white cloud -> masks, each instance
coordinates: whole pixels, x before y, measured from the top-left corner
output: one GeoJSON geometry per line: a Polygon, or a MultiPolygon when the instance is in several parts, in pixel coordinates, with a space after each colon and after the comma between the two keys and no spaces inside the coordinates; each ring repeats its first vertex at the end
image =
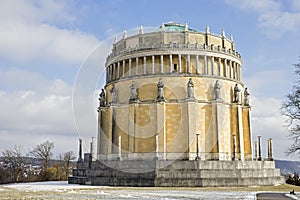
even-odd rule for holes
{"type": "Polygon", "coordinates": [[[99,42],[95,36],[83,33],[77,30],[71,30],[63,28],[60,28],[54,24],[69,23],[76,20],[76,18],[68,9],[64,1],[33,1],[7,1],[0,9],[0,20],[1,24],[0,29],[0,55],[10,59],[25,62],[23,61],[39,60],[52,61],[60,63],[73,64],[80,64],[81,62],[87,55],[99,42]]]}
{"type": "MultiPolygon", "coordinates": [[[[77,143],[78,135],[75,129],[72,106],[72,93],[73,87],[64,81],[59,79],[49,80],[37,73],[31,73],[18,69],[11,69],[13,70],[2,71],[0,78],[0,85],[15,80],[19,86],[23,83],[25,86],[27,80],[31,83],[21,89],[16,88],[13,90],[0,90],[0,133],[1,137],[0,144],[0,152],[14,145],[22,145],[26,149],[42,142],[48,139],[56,143],[55,148],[57,152],[63,152],[69,150],[77,150],[77,143]],[[23,80],[18,80],[21,76],[23,80]]],[[[84,125],[85,131],[80,133],[84,139],[84,142],[88,144],[91,136],[96,136],[96,125],[93,127],[90,122],[84,125]]],[[[82,102],[81,113],[86,115],[87,111],[86,105],[87,97],[82,97],[82,102]]],[[[92,107],[90,109],[96,109],[92,107]]]]}
{"type": "Polygon", "coordinates": [[[300,11],[300,1],[298,0],[292,0],[292,9],[295,11],[300,11]]]}
{"type": "Polygon", "coordinates": [[[245,0],[241,1],[237,0],[225,0],[226,3],[244,11],[253,12],[257,15],[258,25],[262,33],[263,33],[268,37],[272,38],[276,38],[280,37],[284,34],[291,31],[295,31],[299,30],[300,20],[300,14],[299,10],[300,6],[297,0],[294,0],[291,11],[283,11],[282,5],[279,1],[271,0],[263,0],[265,1],[257,0],[245,0]]]}

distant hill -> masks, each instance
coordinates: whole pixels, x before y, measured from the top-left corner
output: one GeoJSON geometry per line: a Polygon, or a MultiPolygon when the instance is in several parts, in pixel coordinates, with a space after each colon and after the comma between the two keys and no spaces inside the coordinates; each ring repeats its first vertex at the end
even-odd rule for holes
{"type": "Polygon", "coordinates": [[[282,176],[283,175],[288,174],[294,174],[296,171],[299,175],[300,173],[300,162],[298,161],[293,161],[279,160],[275,160],[275,164],[277,169],[278,167],[281,171],[282,176]]]}

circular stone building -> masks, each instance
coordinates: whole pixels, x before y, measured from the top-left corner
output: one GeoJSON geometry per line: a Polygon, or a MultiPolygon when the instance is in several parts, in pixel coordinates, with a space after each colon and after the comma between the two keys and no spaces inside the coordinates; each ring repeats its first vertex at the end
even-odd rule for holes
{"type": "Polygon", "coordinates": [[[235,49],[232,37],[227,38],[223,29],[221,35],[211,34],[207,25],[205,32],[199,32],[189,28],[187,24],[167,23],[162,25],[155,31],[144,33],[142,26],[136,35],[128,36],[125,31],[122,39],[115,40],[111,52],[106,61],[106,84],[100,95],[100,105],[98,109],[98,132],[97,155],[94,159],[93,152],[86,154],[83,161],[80,150],[77,166],[69,180],[70,183],[101,185],[146,186],[230,186],[253,185],[270,185],[284,182],[272,160],[271,139],[269,145],[268,160],[263,160],[261,154],[261,141],[255,145],[255,159],[252,155],[252,139],[249,94],[242,81],[242,63],[241,56],[235,49]]]}
{"type": "Polygon", "coordinates": [[[250,112],[250,108],[248,100],[248,94],[241,80],[242,62],[240,54],[235,50],[233,40],[226,37],[224,31],[219,35],[211,34],[207,26],[206,32],[198,32],[185,25],[174,23],[168,23],[162,25],[158,31],[145,33],[140,29],[139,34],[129,37],[124,33],[123,38],[113,44],[112,53],[107,57],[106,66],[106,81],[105,90],[106,98],[99,108],[99,116],[98,159],[110,159],[118,156],[119,137],[121,140],[121,156],[127,159],[141,158],[146,159],[153,159],[156,155],[160,159],[183,159],[194,160],[197,154],[201,160],[230,160],[235,159],[252,160],[250,112]]]}

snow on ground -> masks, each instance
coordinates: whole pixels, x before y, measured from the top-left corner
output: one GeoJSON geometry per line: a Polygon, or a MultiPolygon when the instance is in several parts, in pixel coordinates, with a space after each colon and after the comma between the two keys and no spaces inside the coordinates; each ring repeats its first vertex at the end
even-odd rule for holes
{"type": "Polygon", "coordinates": [[[9,184],[2,186],[5,188],[15,189],[19,190],[36,191],[41,191],[58,190],[77,189],[89,189],[98,188],[98,186],[88,186],[73,184],[68,184],[68,182],[66,181],[51,181],[47,182],[39,182],[21,183],[9,184]]]}
{"type": "Polygon", "coordinates": [[[192,199],[201,199],[205,200],[216,199],[222,200],[229,199],[256,199],[256,192],[236,192],[232,191],[228,192],[224,191],[207,191],[191,189],[188,188],[179,190],[175,188],[139,188],[131,187],[133,188],[121,187],[93,186],[86,186],[73,184],[69,184],[66,182],[36,182],[34,183],[27,183],[9,184],[0,186],[0,190],[7,190],[8,199],[19,197],[26,199],[26,198],[47,199],[146,199],[153,200],[192,199]]]}

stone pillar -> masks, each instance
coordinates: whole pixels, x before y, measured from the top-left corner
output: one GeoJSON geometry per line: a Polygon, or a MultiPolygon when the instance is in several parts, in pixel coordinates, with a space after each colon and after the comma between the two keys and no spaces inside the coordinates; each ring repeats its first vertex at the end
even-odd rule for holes
{"type": "Polygon", "coordinates": [[[117,66],[116,68],[116,63],[114,63],[113,66],[113,80],[116,80],[117,75],[116,71],[118,70],[116,70],[117,66]]]}
{"type": "Polygon", "coordinates": [[[191,73],[191,67],[190,54],[188,54],[187,57],[187,66],[188,64],[187,68],[188,66],[187,73],[191,73]]]}
{"type": "Polygon", "coordinates": [[[163,73],[163,55],[160,55],[160,73],[163,73]]]}
{"type": "Polygon", "coordinates": [[[94,151],[94,137],[91,138],[90,148],[90,152],[92,159],[93,162],[95,160],[94,151]]]}
{"type": "Polygon", "coordinates": [[[236,135],[233,135],[233,156],[232,160],[238,160],[237,156],[236,155],[237,150],[236,143],[237,145],[236,140],[236,135]]]}
{"type": "Polygon", "coordinates": [[[156,56],[152,55],[152,74],[156,73],[155,72],[155,57],[156,56]]]}
{"type": "Polygon", "coordinates": [[[128,76],[131,76],[132,62],[131,57],[129,60],[129,67],[128,76]]]}
{"type": "Polygon", "coordinates": [[[156,134],[155,137],[155,149],[156,155],[155,156],[158,160],[159,156],[159,137],[158,136],[160,135],[156,134]]]}
{"type": "Polygon", "coordinates": [[[215,75],[214,66],[214,58],[212,55],[211,60],[211,71],[212,75],[215,75]]]}
{"type": "Polygon", "coordinates": [[[139,59],[140,58],[136,57],[136,67],[135,74],[138,75],[139,74],[138,70],[139,72],[138,66],[139,68],[139,59]]]}
{"type": "Polygon", "coordinates": [[[125,77],[125,70],[126,64],[124,59],[122,64],[123,68],[122,71],[123,69],[123,73],[122,77],[125,77]]]}
{"type": "Polygon", "coordinates": [[[106,72],[106,83],[108,83],[109,79],[108,80],[109,73],[108,69],[109,71],[108,67],[105,68],[106,72]]]}
{"type": "Polygon", "coordinates": [[[182,71],[181,62],[181,54],[178,54],[178,61],[179,73],[183,72],[182,71]]]}
{"type": "Polygon", "coordinates": [[[255,141],[254,145],[255,149],[254,147],[255,151],[255,161],[259,160],[258,159],[258,145],[257,141],[255,141]]]}
{"type": "Polygon", "coordinates": [[[258,156],[257,160],[260,161],[262,161],[262,154],[261,141],[261,136],[258,136],[258,156]]]}
{"type": "Polygon", "coordinates": [[[199,74],[199,57],[200,56],[196,55],[196,74],[199,74]]]}
{"type": "Polygon", "coordinates": [[[118,62],[117,65],[117,79],[121,78],[120,77],[120,62],[118,62]]]}
{"type": "Polygon", "coordinates": [[[273,157],[272,146],[272,138],[269,138],[267,142],[268,144],[268,159],[269,161],[273,161],[273,157]]]}
{"type": "Polygon", "coordinates": [[[227,59],[225,57],[224,62],[224,71],[225,69],[224,73],[224,77],[228,77],[227,72],[227,59]]]}
{"type": "Polygon", "coordinates": [[[146,69],[147,65],[146,58],[144,55],[143,60],[144,75],[145,74],[147,73],[147,67],[146,69]]]}
{"type": "Polygon", "coordinates": [[[239,69],[239,80],[242,80],[242,72],[241,68],[242,66],[240,64],[239,69]]]}
{"type": "Polygon", "coordinates": [[[170,62],[169,63],[169,73],[172,73],[173,70],[172,69],[173,62],[172,59],[172,54],[170,54],[169,57],[170,62]]]}
{"type": "Polygon", "coordinates": [[[205,54],[204,59],[204,74],[208,74],[207,65],[207,57],[205,54]]]}
{"type": "Polygon", "coordinates": [[[110,65],[108,66],[107,67],[108,75],[108,79],[107,79],[109,83],[111,80],[111,69],[110,65]]]}
{"type": "Polygon", "coordinates": [[[196,134],[196,156],[195,160],[201,160],[200,156],[199,155],[199,135],[201,134],[196,134]]]}
{"type": "Polygon", "coordinates": [[[221,66],[221,59],[222,58],[218,57],[218,76],[221,76],[222,69],[221,66]]]}
{"type": "Polygon", "coordinates": [[[121,160],[122,160],[122,148],[121,143],[122,145],[121,140],[121,136],[119,136],[118,139],[118,159],[121,160]]]}
{"type": "Polygon", "coordinates": [[[82,162],[83,161],[82,156],[82,139],[79,139],[79,151],[78,162],[82,162]]]}
{"type": "Polygon", "coordinates": [[[230,59],[229,64],[229,78],[232,78],[232,61],[230,59]]]}

